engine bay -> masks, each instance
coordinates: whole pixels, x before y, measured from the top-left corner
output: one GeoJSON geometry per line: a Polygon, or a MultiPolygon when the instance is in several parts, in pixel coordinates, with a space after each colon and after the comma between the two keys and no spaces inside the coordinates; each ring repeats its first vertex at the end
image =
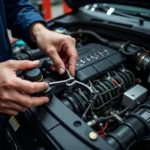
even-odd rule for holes
{"type": "MultiPolygon", "coordinates": [[[[70,14],[65,16],[62,16],[52,21],[48,22],[49,29],[62,34],[70,35],[76,39],[76,46],[79,57],[76,66],[76,74],[73,82],[51,88],[45,91],[44,94],[48,95],[50,99],[49,103],[40,107],[31,108],[26,112],[21,114],[14,119],[14,117],[9,120],[10,127],[8,130],[8,139],[13,143],[13,147],[17,147],[19,149],[37,150],[58,149],[72,150],[77,149],[88,150],[92,149],[107,150],[124,150],[128,149],[132,150],[136,147],[143,149],[150,149],[149,141],[150,121],[150,111],[149,88],[150,78],[149,74],[150,68],[150,59],[148,39],[143,39],[139,43],[141,37],[137,38],[135,33],[132,37],[127,31],[122,28],[122,34],[118,29],[114,35],[113,32],[102,30],[102,34],[100,31],[100,26],[97,31],[96,23],[89,22],[87,26],[83,28],[83,26],[87,21],[82,24],[75,19],[77,14],[70,14]],[[14,138],[10,138],[10,134],[12,134],[14,138]]],[[[53,62],[44,54],[39,49],[33,50],[25,44],[20,46],[19,44],[19,40],[18,40],[12,44],[14,59],[19,60],[40,60],[40,67],[26,72],[18,72],[19,77],[32,81],[42,81],[50,83],[53,82],[60,82],[68,79],[67,73],[61,76],[56,72],[53,72],[50,68],[50,66],[53,62]]],[[[38,93],[39,95],[44,93],[38,93]]]]}

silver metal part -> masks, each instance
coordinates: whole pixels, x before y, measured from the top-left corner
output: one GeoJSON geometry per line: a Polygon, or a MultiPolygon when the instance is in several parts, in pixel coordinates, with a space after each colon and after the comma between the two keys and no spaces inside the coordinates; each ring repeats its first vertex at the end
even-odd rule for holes
{"type": "Polygon", "coordinates": [[[87,92],[90,92],[92,94],[95,92],[91,89],[93,88],[91,88],[85,84],[76,80],[75,80],[71,83],[70,83],[65,84],[69,87],[74,87],[74,86],[78,88],[84,88],[84,89],[89,91],[87,92]]]}
{"type": "Polygon", "coordinates": [[[87,123],[88,126],[93,127],[96,125],[96,121],[94,119],[90,121],[87,123]]]}
{"type": "Polygon", "coordinates": [[[118,122],[122,123],[123,121],[123,120],[115,111],[111,111],[110,113],[113,117],[114,115],[114,117],[118,122]]]}
{"type": "Polygon", "coordinates": [[[89,134],[89,138],[94,141],[98,139],[98,134],[95,132],[90,132],[89,134]]]}
{"type": "Polygon", "coordinates": [[[60,81],[49,82],[49,86],[51,87],[55,86],[59,86],[68,85],[66,84],[72,82],[76,79],[75,78],[71,76],[68,70],[66,70],[68,77],[68,79],[60,81]]]}
{"type": "Polygon", "coordinates": [[[123,98],[122,105],[125,107],[129,107],[127,108],[133,109],[139,105],[140,103],[144,102],[145,98],[146,100],[147,92],[148,90],[142,86],[138,84],[126,92],[124,93],[123,98]]]}
{"type": "MultiPolygon", "coordinates": [[[[69,70],[66,70],[68,77],[68,79],[60,81],[49,82],[49,88],[50,86],[53,91],[53,88],[57,88],[59,86],[65,86],[69,88],[70,89],[74,88],[74,87],[78,88],[82,88],[90,93],[91,97],[90,98],[92,98],[94,92],[91,87],[90,87],[83,83],[76,80],[75,79],[75,78],[71,76],[69,70]]],[[[91,100],[93,99],[89,99],[91,100]]]]}

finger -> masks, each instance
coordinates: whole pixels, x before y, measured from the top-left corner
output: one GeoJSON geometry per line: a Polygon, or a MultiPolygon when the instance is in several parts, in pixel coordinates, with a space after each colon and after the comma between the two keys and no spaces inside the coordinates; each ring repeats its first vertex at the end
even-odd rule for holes
{"type": "Polygon", "coordinates": [[[56,71],[56,69],[54,65],[51,65],[50,68],[52,71],[56,71]]]}
{"type": "MultiPolygon", "coordinates": [[[[49,98],[47,97],[42,96],[44,97],[30,97],[32,102],[31,101],[32,106],[31,107],[38,106],[40,106],[48,102],[49,100],[49,98]]],[[[30,103],[29,102],[29,106],[30,108],[30,103]]]]}
{"type": "Polygon", "coordinates": [[[19,93],[19,92],[13,89],[7,89],[7,92],[3,93],[3,96],[1,96],[0,107],[0,109],[2,109],[7,105],[4,105],[5,101],[7,104],[7,102],[11,102],[22,106],[28,108],[34,106],[38,106],[43,104],[49,101],[49,98],[45,96],[37,97],[32,97],[26,94],[19,93]]]}
{"type": "Polygon", "coordinates": [[[77,55],[72,53],[72,55],[69,59],[69,70],[72,76],[76,75],[75,74],[76,66],[76,64],[78,57],[77,55]]]}
{"type": "MultiPolygon", "coordinates": [[[[65,68],[68,68],[68,58],[66,57],[62,57],[60,56],[65,65],[65,68]]],[[[50,68],[52,71],[56,71],[55,65],[53,63],[51,66],[50,64],[50,68]]]]}
{"type": "Polygon", "coordinates": [[[75,47],[76,44],[76,41],[73,37],[72,40],[73,43],[75,47]]]}
{"type": "Polygon", "coordinates": [[[69,63],[68,58],[64,58],[62,59],[64,63],[66,68],[69,68],[69,63]]]}
{"type": "Polygon", "coordinates": [[[16,78],[14,81],[14,88],[18,90],[26,93],[31,94],[43,91],[44,90],[48,87],[48,83],[44,82],[32,82],[25,80],[20,79],[22,78],[16,78]]]}
{"type": "MultiPolygon", "coordinates": [[[[65,68],[68,68],[69,66],[68,62],[68,58],[67,57],[65,58],[61,57],[63,62],[64,62],[65,66],[65,68]]],[[[54,64],[50,66],[50,68],[52,71],[56,71],[55,65],[54,64]]]]}
{"type": "Polygon", "coordinates": [[[56,69],[59,73],[60,74],[66,73],[65,72],[65,66],[62,60],[58,54],[56,50],[49,50],[48,53],[49,56],[52,60],[54,64],[56,69]]]}
{"type": "Polygon", "coordinates": [[[18,112],[25,112],[27,109],[27,107],[24,107],[13,102],[9,101],[6,101],[1,103],[1,107],[3,107],[3,109],[11,109],[18,112]]]}
{"type": "Polygon", "coordinates": [[[29,108],[30,107],[43,105],[43,104],[48,102],[49,100],[49,98],[45,96],[37,97],[32,97],[26,94],[23,94],[16,91],[15,96],[12,98],[14,98],[14,102],[24,107],[29,108]]]}
{"type": "Polygon", "coordinates": [[[25,70],[37,67],[40,63],[40,61],[39,60],[33,61],[26,60],[22,60],[16,61],[18,60],[9,60],[8,63],[10,67],[15,67],[16,70],[25,70]]]}
{"type": "Polygon", "coordinates": [[[11,116],[15,116],[18,115],[18,112],[14,110],[10,109],[0,109],[0,113],[2,113],[7,114],[11,116]]]}
{"type": "Polygon", "coordinates": [[[70,57],[68,67],[69,65],[69,70],[71,75],[74,76],[75,75],[76,65],[76,58],[72,57],[70,57]]]}
{"type": "Polygon", "coordinates": [[[63,52],[65,51],[61,51],[59,55],[60,55],[61,58],[65,65],[68,64],[68,59],[69,61],[68,56],[63,52]]]}
{"type": "Polygon", "coordinates": [[[69,48],[67,51],[67,53],[69,57],[69,70],[72,76],[76,75],[75,74],[76,64],[78,57],[76,50],[72,48],[73,49],[69,48]]]}
{"type": "Polygon", "coordinates": [[[78,55],[75,47],[73,42],[70,43],[69,41],[67,44],[66,42],[63,46],[63,49],[66,53],[69,59],[69,70],[72,76],[74,76],[75,72],[76,64],[78,57],[78,55]]]}

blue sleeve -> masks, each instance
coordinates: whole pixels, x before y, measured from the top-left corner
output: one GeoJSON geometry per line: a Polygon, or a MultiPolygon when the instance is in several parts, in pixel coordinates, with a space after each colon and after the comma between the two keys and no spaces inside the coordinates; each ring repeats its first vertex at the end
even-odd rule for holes
{"type": "Polygon", "coordinates": [[[37,11],[33,6],[28,0],[4,0],[5,11],[7,20],[7,26],[12,32],[12,36],[16,38],[20,38],[24,40],[29,46],[34,47],[35,47],[35,43],[32,42],[30,38],[30,27],[33,23],[38,22],[42,22],[45,26],[46,24],[43,18],[39,15],[37,11]]]}

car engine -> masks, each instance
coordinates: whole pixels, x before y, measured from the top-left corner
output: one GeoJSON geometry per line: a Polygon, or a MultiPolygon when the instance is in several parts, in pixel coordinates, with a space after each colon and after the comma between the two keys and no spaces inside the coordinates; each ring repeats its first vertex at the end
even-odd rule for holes
{"type": "Polygon", "coordinates": [[[24,43],[24,45],[19,39],[12,44],[14,59],[19,60],[40,60],[40,66],[31,70],[27,70],[26,72],[18,72],[18,77],[35,82],[61,83],[56,86],[52,85],[46,90],[41,93],[35,93],[39,96],[43,94],[49,96],[50,102],[42,106],[30,108],[25,113],[21,113],[18,117],[10,117],[7,132],[7,137],[10,142],[13,149],[44,150],[54,149],[77,150],[75,149],[90,150],[96,149],[103,150],[132,150],[138,147],[140,149],[149,149],[150,121],[150,107],[149,92],[150,78],[149,74],[150,70],[150,57],[148,44],[140,43],[134,39],[123,39],[123,36],[106,33],[100,33],[93,24],[88,27],[90,23],[85,27],[80,23],[67,23],[66,19],[71,20],[71,15],[64,16],[52,21],[48,22],[48,27],[55,32],[72,36],[76,39],[76,46],[79,57],[76,66],[76,74],[71,82],[70,78],[67,73],[61,76],[57,72],[53,72],[50,67],[53,63],[49,57],[42,53],[39,49],[33,50],[24,43]]]}

